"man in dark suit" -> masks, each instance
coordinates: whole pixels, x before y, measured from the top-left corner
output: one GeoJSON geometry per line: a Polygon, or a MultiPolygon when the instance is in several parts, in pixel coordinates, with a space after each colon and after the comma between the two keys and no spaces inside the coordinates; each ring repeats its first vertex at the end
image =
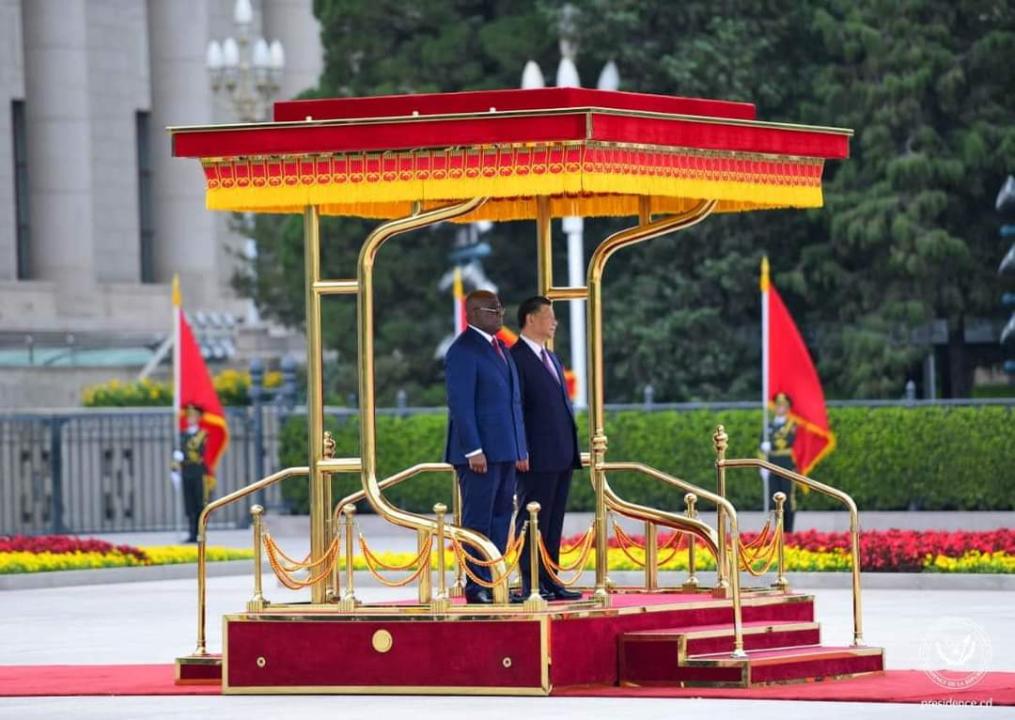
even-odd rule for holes
{"type": "MultiPolygon", "coordinates": [[[[518,314],[521,336],[510,352],[518,368],[529,458],[529,470],[518,475],[519,522],[528,515],[522,510],[532,501],[538,502],[541,508],[538,514],[539,528],[550,557],[558,564],[563,523],[573,470],[581,467],[575,420],[567,391],[562,365],[556,355],[545,348],[545,343],[553,338],[557,324],[551,302],[546,297],[536,296],[522,302],[518,314]]],[[[540,592],[546,599],[571,600],[581,598],[581,593],[568,590],[552,580],[541,562],[540,569],[540,592]]],[[[530,546],[526,542],[520,563],[523,570],[523,597],[530,594],[529,558],[530,546]]]]}
{"type": "MultiPolygon", "coordinates": [[[[488,537],[503,554],[506,549],[516,484],[516,470],[528,470],[526,438],[522,415],[518,374],[509,352],[495,335],[501,329],[504,309],[495,293],[477,290],[466,297],[467,329],[452,343],[445,357],[449,423],[445,461],[455,466],[462,493],[462,525],[488,537]]],[[[491,603],[492,594],[469,577],[464,592],[469,603],[491,603]]],[[[477,576],[489,582],[491,578],[489,569],[473,564],[469,567],[477,576]]]]}

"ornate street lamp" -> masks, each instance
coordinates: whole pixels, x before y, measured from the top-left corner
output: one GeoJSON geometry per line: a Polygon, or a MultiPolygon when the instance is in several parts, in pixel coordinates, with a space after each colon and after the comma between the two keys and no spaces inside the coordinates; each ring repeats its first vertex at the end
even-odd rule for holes
{"type": "Polygon", "coordinates": [[[207,49],[206,62],[213,90],[217,95],[221,90],[227,94],[236,117],[242,122],[257,122],[269,119],[269,109],[280,88],[280,83],[285,60],[283,47],[277,39],[269,43],[263,37],[251,38],[253,11],[250,0],[235,0],[233,18],[237,29],[236,38],[228,37],[220,43],[216,40],[210,41],[207,49]]]}
{"type": "MultiPolygon", "coordinates": [[[[581,300],[570,300],[569,305],[570,337],[571,354],[570,363],[575,376],[575,405],[578,409],[587,407],[587,380],[585,332],[585,308],[581,300]]],[[[561,8],[558,28],[561,59],[557,68],[556,83],[557,87],[580,87],[580,79],[574,60],[578,51],[577,25],[576,21],[577,9],[569,3],[561,8]]],[[[568,282],[570,286],[581,286],[585,284],[585,265],[583,235],[584,223],[582,217],[562,217],[562,228],[567,237],[568,259],[568,282]]],[[[521,87],[525,89],[541,88],[545,86],[544,76],[537,63],[529,59],[523,71],[521,87]]],[[[598,79],[597,88],[601,90],[617,90],[620,84],[619,71],[614,61],[610,60],[602,69],[598,79]]]]}

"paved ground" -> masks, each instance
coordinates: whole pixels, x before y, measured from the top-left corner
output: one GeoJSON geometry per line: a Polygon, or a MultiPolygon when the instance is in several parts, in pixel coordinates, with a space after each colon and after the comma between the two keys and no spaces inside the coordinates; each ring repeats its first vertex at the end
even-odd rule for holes
{"type": "MultiPolygon", "coordinates": [[[[326,713],[347,718],[421,718],[475,715],[479,707],[483,718],[647,718],[705,713],[715,718],[785,718],[821,716],[823,720],[866,718],[949,717],[1015,717],[1015,709],[758,701],[541,698],[283,697],[242,698],[206,697],[117,698],[46,698],[0,699],[0,718],[247,718],[257,715],[274,718],[306,718],[326,713]]],[[[0,592],[0,664],[113,663],[161,663],[192,650],[195,618],[195,584],[188,579],[115,585],[0,592]]],[[[868,643],[886,646],[889,668],[922,668],[921,648],[942,613],[976,624],[988,639],[991,669],[1015,671],[1015,604],[1005,592],[869,590],[864,597],[865,632],[868,643]]],[[[248,577],[224,577],[209,580],[209,647],[219,648],[220,625],[215,618],[241,608],[252,588],[248,577]]],[[[848,641],[851,630],[849,592],[841,590],[816,591],[825,642],[848,641]]],[[[398,593],[384,588],[363,588],[360,592],[365,600],[388,599],[398,593]]],[[[279,599],[286,590],[268,588],[268,599],[279,599]]]]}

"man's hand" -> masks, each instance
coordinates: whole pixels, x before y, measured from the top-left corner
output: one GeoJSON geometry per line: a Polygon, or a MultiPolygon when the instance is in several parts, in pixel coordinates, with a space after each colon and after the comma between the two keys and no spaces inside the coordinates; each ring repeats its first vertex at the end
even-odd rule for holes
{"type": "Polygon", "coordinates": [[[484,452],[480,452],[469,457],[468,460],[470,470],[478,474],[486,474],[487,470],[487,461],[484,452]]]}
{"type": "Polygon", "coordinates": [[[515,465],[518,472],[529,472],[529,460],[527,457],[523,459],[516,460],[515,465]]]}
{"type": "Polygon", "coordinates": [[[768,441],[763,441],[760,446],[760,450],[764,453],[768,454],[771,450],[771,443],[768,441]]]}

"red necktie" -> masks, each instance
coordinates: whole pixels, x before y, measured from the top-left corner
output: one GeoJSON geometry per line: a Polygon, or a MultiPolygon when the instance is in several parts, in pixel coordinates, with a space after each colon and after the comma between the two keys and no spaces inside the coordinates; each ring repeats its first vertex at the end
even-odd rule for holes
{"type": "Polygon", "coordinates": [[[560,384],[560,379],[556,369],[550,359],[545,348],[541,350],[541,357],[544,365],[556,381],[560,384]]]}
{"type": "Polygon", "coordinates": [[[491,341],[493,347],[498,355],[502,361],[507,362],[500,344],[498,339],[495,336],[491,341]]]}

